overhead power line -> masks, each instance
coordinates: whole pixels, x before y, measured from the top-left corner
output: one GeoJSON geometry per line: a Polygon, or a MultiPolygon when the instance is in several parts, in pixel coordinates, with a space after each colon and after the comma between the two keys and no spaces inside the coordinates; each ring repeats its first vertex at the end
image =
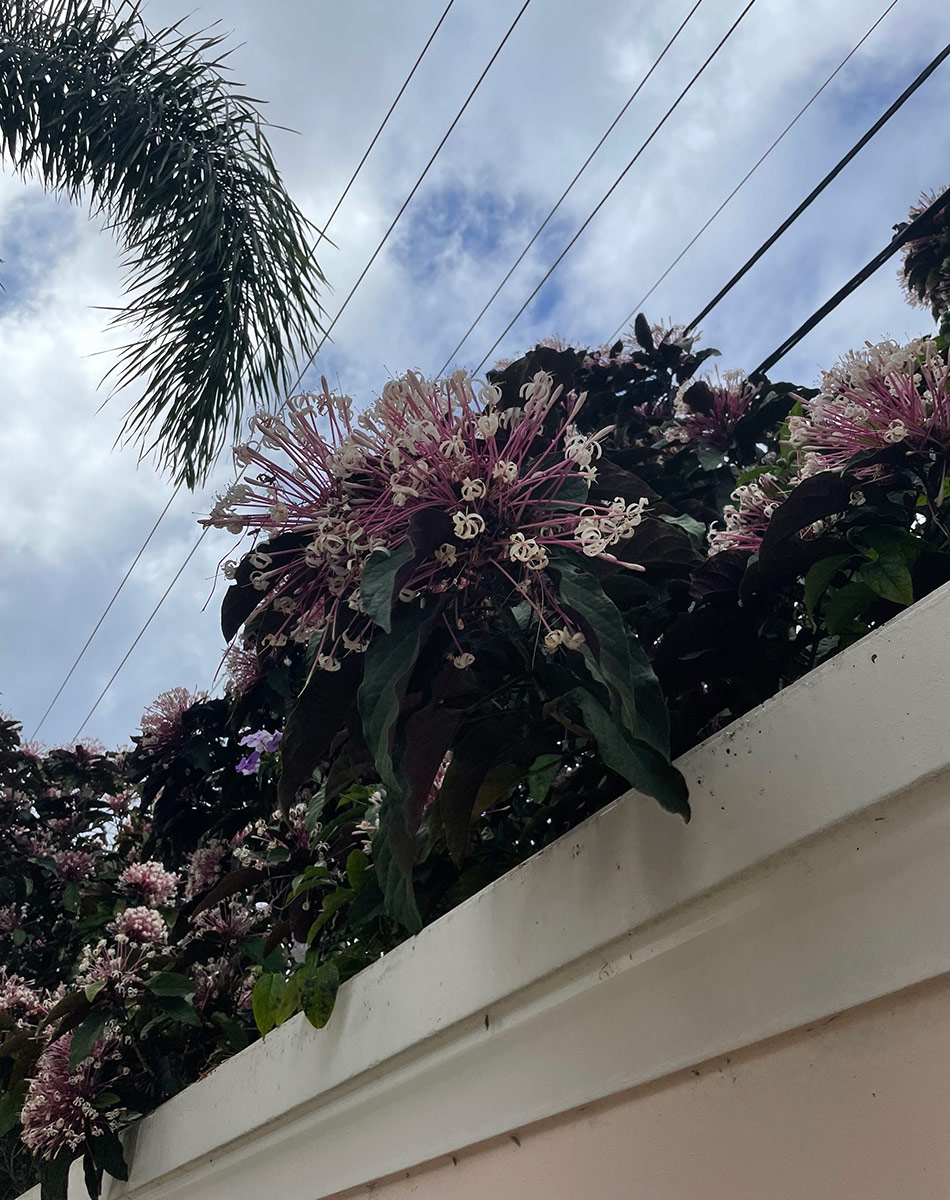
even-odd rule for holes
{"type": "Polygon", "coordinates": [[[623,170],[574,235],[484,356],[473,373],[477,374],[541,289],[557,268],[597,214],[662,128],[665,123],[727,42],[757,0],[749,0],[742,11],[686,85],[623,170]]]}
{"type": "Polygon", "coordinates": [[[392,103],[330,214],[313,247],[313,252],[315,252],[361,171],[404,93],[456,0],[449,0],[443,12],[424,45],[392,103]]]}
{"type": "Polygon", "coordinates": [[[449,355],[437,375],[442,376],[484,316],[492,304],[556,213],[607,139],[651,77],[701,4],[703,0],[695,0],[693,6],[598,141],[586,159],[480,311],[449,355]]]}
{"type": "MultiPolygon", "coordinates": [[[[300,385],[307,371],[355,294],[443,148],[530,4],[531,0],[524,0],[512,22],[425,166],[422,172],[391,223],[330,324],[304,365],[295,384],[290,388],[291,393],[300,385]]],[[[119,673],[201,543],[207,531],[207,527],[199,537],[141,630],[133,642],[75,734],[73,740],[77,739],[107,693],[119,673]]]]}
{"type": "MultiPolygon", "coordinates": [[[[449,0],[393,101],[332,210],[309,253],[312,258],[365,164],[415,73],[456,0],[449,0]]],[[[98,632],[103,622],[124,588],[130,576],[183,487],[180,482],[175,488],[168,502],[152,528],[75,659],[31,736],[36,737],[98,632]]],[[[290,391],[295,390],[309,366],[311,358],[290,391]]]]}
{"type": "Polygon", "coordinates": [[[750,379],[764,376],[779,361],[784,357],[813,329],[908,242],[926,235],[932,227],[934,218],[950,204],[950,190],[948,190],[918,216],[881,251],[875,256],[771,354],[750,374],[750,379]]]}
{"type": "Polygon", "coordinates": [[[860,151],[934,72],[950,54],[949,43],[885,111],[878,119],[775,231],[754,253],[692,321],[686,327],[685,333],[695,328],[721,301],[854,158],[860,151]]]}
{"type": "Polygon", "coordinates": [[[641,298],[608,339],[608,344],[612,344],[653,294],[743,187],[830,84],[900,0],[891,0],[890,4],[797,113],[686,245],[641,298]]]}

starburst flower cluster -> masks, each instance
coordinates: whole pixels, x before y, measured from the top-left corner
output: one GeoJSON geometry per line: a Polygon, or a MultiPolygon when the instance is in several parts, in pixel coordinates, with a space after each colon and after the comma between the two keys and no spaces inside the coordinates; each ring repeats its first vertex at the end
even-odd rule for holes
{"type": "Polygon", "coordinates": [[[737,424],[761,390],[760,386],[751,385],[741,371],[725,372],[721,378],[717,375],[715,382],[702,379],[686,381],[680,388],[674,400],[675,426],[664,431],[668,439],[685,443],[704,442],[721,449],[726,449],[732,444],[737,424]]]}
{"type": "MultiPolygon", "coordinates": [[[[611,550],[634,534],[647,500],[590,505],[583,500],[610,427],[587,436],[572,423],[586,397],[566,396],[548,373],[540,372],[521,389],[520,406],[502,409],[500,389],[476,384],[462,370],[433,383],[411,373],[386,385],[376,405],[353,421],[349,397],[306,396],[288,405],[288,424],[263,413],[255,418],[266,452],[240,447],[236,459],[261,473],[229,490],[205,523],[237,532],[248,530],[268,538],[284,533],[299,534],[299,544],[285,547],[260,544],[249,556],[250,584],[262,592],[261,606],[280,616],[279,628],[265,636],[263,648],[309,642],[319,669],[338,670],[342,654],[366,651],[374,624],[363,608],[359,586],[369,559],[390,555],[409,541],[419,546],[437,530],[433,545],[417,555],[398,597],[405,604],[430,596],[446,596],[445,623],[453,633],[464,628],[493,585],[527,600],[547,631],[553,596],[546,572],[553,549],[564,549],[617,562],[611,550]]],[[[472,659],[459,645],[456,666],[466,666],[472,659]]],[[[229,563],[225,572],[233,577],[238,564],[229,563]]]]}
{"type": "Polygon", "coordinates": [[[125,1070],[121,1062],[122,1041],[111,1031],[105,1033],[93,1046],[89,1055],[75,1069],[70,1069],[69,1060],[73,1034],[69,1033],[57,1039],[40,1056],[36,1065],[36,1075],[29,1081],[27,1095],[22,1109],[23,1143],[40,1158],[52,1158],[63,1150],[75,1151],[87,1140],[117,1129],[121,1113],[119,1109],[100,1108],[96,1103],[100,1096],[109,1091],[125,1070]]]}
{"type": "Polygon", "coordinates": [[[230,856],[230,848],[221,840],[214,840],[205,846],[199,847],[193,851],[188,860],[184,898],[187,901],[201,895],[215,885],[224,873],[226,861],[230,856]]]}
{"type": "MultiPolygon", "coordinates": [[[[947,451],[950,447],[950,369],[932,339],[917,339],[903,346],[889,340],[849,354],[824,375],[821,394],[803,404],[804,416],[789,418],[789,433],[792,446],[820,455],[825,469],[843,471],[856,454],[899,445],[912,452],[947,451]]],[[[855,468],[858,477],[879,474],[875,466],[855,468]]]]}
{"type": "Polygon", "coordinates": [[[39,989],[18,975],[9,973],[5,967],[0,967],[0,1013],[11,1019],[19,1026],[32,1025],[47,1012],[49,998],[39,989]]]}
{"type": "Polygon", "coordinates": [[[124,893],[139,896],[148,907],[161,907],[173,902],[179,881],[178,875],[167,871],[161,863],[151,860],[132,864],[119,875],[118,886],[124,893]]]}
{"type": "Polygon", "coordinates": [[[168,929],[162,916],[151,907],[143,906],[134,906],[126,909],[118,915],[110,928],[118,944],[127,941],[142,946],[160,947],[167,943],[168,929]]]}
{"type": "Polygon", "coordinates": [[[801,478],[797,474],[787,478],[776,472],[764,472],[752,481],[738,487],[731,493],[734,504],[726,505],[723,510],[724,525],[721,529],[716,522],[711,525],[708,538],[710,556],[731,549],[757,553],[774,512],[788,497],[801,478]]]}
{"type": "MultiPolygon", "coordinates": [[[[944,208],[933,219],[931,231],[906,243],[903,249],[902,262],[898,277],[906,299],[913,306],[930,309],[937,320],[950,311],[950,209],[944,208]],[[911,283],[912,275],[916,279],[911,283]]],[[[936,191],[923,192],[918,202],[909,208],[908,217],[911,222],[931,207],[948,189],[943,187],[936,191]]]]}
{"type": "Polygon", "coordinates": [[[87,878],[91,871],[95,860],[94,855],[88,852],[74,849],[68,849],[55,852],[53,858],[61,878],[67,882],[78,882],[87,878]]]}
{"type": "Polygon", "coordinates": [[[207,698],[205,693],[192,694],[186,688],[176,687],[160,694],[144,713],[141,722],[142,737],[141,742],[143,747],[156,750],[168,748],[173,745],[181,738],[183,730],[182,721],[184,713],[193,705],[207,698]]]}

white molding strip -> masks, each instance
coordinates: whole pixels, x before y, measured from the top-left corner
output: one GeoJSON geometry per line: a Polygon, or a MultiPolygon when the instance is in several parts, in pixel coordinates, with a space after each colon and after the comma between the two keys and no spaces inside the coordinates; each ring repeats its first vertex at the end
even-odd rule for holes
{"type": "MultiPolygon", "coordinates": [[[[950,675],[950,588],[942,589],[681,759],[695,816],[689,827],[637,794],[628,794],[345,984],[328,1028],[315,1032],[298,1016],[156,1111],[127,1136],[133,1175],[105,1195],[170,1200],[254,1200],[275,1192],[294,1200],[315,1200],[644,1082],[950,970],[950,742],[944,686],[950,675]]],[[[71,1183],[71,1198],[85,1196],[79,1171],[71,1183]]]]}

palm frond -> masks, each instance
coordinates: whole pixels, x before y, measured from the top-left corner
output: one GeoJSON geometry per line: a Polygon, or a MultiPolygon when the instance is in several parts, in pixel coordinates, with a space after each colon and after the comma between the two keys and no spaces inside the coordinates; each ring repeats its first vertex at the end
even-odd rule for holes
{"type": "Polygon", "coordinates": [[[321,328],[317,287],[325,281],[307,244],[311,226],[288,196],[277,171],[255,100],[240,93],[224,71],[223,35],[183,33],[177,24],[153,33],[143,25],[137,0],[115,4],[90,0],[0,0],[0,151],[20,173],[36,174],[45,184],[76,201],[87,187],[93,212],[104,217],[124,246],[124,305],[112,319],[136,331],[110,372],[116,390],[144,377],[144,395],[126,414],[123,430],[147,452],[154,449],[162,466],[191,488],[204,479],[223,446],[239,430],[247,407],[288,389],[299,352],[321,328]]]}

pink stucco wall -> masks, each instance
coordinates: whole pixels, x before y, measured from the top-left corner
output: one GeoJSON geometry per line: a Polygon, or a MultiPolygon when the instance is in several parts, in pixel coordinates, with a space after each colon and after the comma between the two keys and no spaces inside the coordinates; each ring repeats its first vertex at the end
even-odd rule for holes
{"type": "Polygon", "coordinates": [[[373,1200],[946,1200],[950,1195],[950,977],[945,976],[638,1088],[467,1149],[404,1174],[339,1194],[337,1200],[372,1196],[373,1200]]]}

